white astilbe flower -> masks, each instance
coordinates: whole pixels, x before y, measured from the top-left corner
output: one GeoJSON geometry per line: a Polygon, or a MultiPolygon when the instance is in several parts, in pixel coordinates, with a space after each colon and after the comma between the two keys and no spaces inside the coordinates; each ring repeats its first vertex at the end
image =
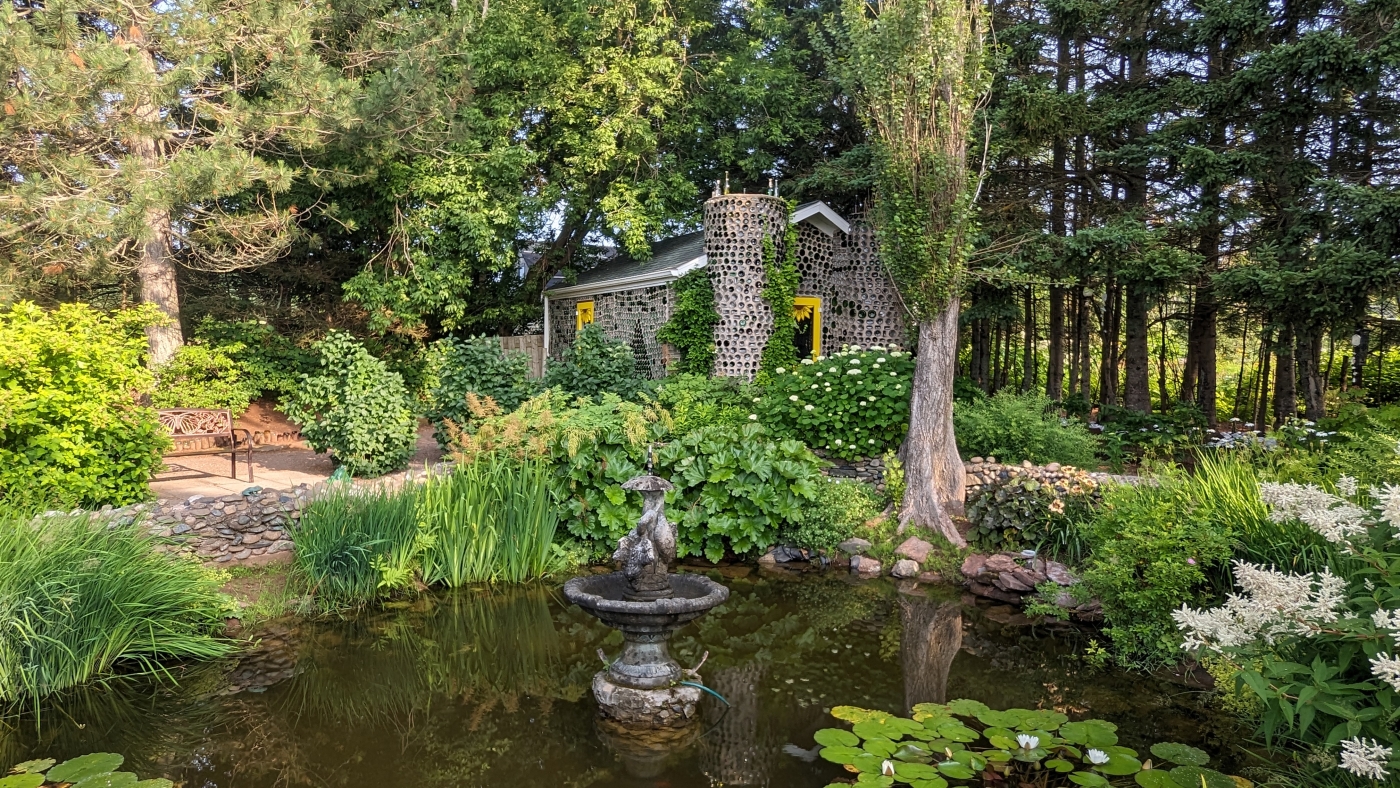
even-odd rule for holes
{"type": "Polygon", "coordinates": [[[1186,636],[1181,648],[1190,651],[1205,648],[1217,651],[1249,644],[1261,639],[1271,644],[1282,635],[1311,636],[1321,625],[1337,620],[1339,607],[1344,603],[1345,582],[1326,569],[1320,574],[1295,575],[1238,560],[1234,562],[1236,583],[1243,593],[1229,594],[1221,607],[1201,610],[1192,609],[1183,604],[1182,608],[1172,613],[1178,627],[1186,636]]]}
{"type": "Polygon", "coordinates": [[[1383,652],[1378,654],[1370,662],[1373,674],[1388,684],[1400,693],[1400,659],[1393,658],[1387,653],[1383,652]]]}
{"type": "Polygon", "coordinates": [[[1292,519],[1298,519],[1332,543],[1341,543],[1353,536],[1364,534],[1366,530],[1366,512],[1359,507],[1312,484],[1272,483],[1266,482],[1259,485],[1261,501],[1271,508],[1270,518],[1276,522],[1285,522],[1292,519]]]}
{"type": "Polygon", "coordinates": [[[1372,497],[1379,501],[1381,510],[1380,518],[1388,522],[1393,526],[1400,526],[1400,485],[1385,484],[1384,488],[1371,488],[1372,497]]]}
{"type": "Polygon", "coordinates": [[[1342,748],[1340,763],[1341,768],[1358,776],[1374,780],[1380,780],[1388,777],[1388,772],[1385,768],[1392,751],[1390,747],[1384,747],[1374,740],[1362,738],[1354,738],[1341,742],[1342,748]]]}
{"type": "Polygon", "coordinates": [[[1356,496],[1358,487],[1357,480],[1353,477],[1344,475],[1339,477],[1336,483],[1336,487],[1341,494],[1349,498],[1356,496]]]}
{"type": "Polygon", "coordinates": [[[1393,611],[1377,610],[1372,616],[1372,620],[1375,626],[1379,629],[1388,631],[1394,637],[1400,637],[1400,610],[1393,611]]]}

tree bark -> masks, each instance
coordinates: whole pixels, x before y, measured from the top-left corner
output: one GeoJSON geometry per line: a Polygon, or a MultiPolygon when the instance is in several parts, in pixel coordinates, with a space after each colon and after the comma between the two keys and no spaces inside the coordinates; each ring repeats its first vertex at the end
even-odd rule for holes
{"type": "Polygon", "coordinates": [[[1048,350],[1046,393],[1051,400],[1060,401],[1064,399],[1064,362],[1065,358],[1064,337],[1065,330],[1064,309],[1064,289],[1053,285],[1050,289],[1049,300],[1048,350]]]}
{"type": "Polygon", "coordinates": [[[1118,364],[1120,360],[1119,345],[1122,317],[1122,289],[1110,275],[1106,286],[1105,295],[1104,318],[1100,330],[1102,355],[1100,367],[1100,393],[1099,400],[1103,406],[1117,405],[1119,382],[1118,364]]]}
{"type": "Polygon", "coordinates": [[[939,603],[926,598],[913,598],[901,596],[899,603],[902,628],[900,644],[906,711],[911,712],[914,706],[921,703],[946,703],[948,681],[952,665],[961,648],[962,640],[962,605],[955,601],[939,603]]]}
{"type": "MultiPolygon", "coordinates": [[[[162,325],[149,326],[146,330],[149,351],[147,362],[153,368],[167,363],[183,344],[176,268],[170,249],[171,223],[169,211],[163,207],[153,206],[146,209],[144,235],[138,241],[141,251],[136,271],[141,287],[141,301],[155,306],[169,319],[162,325]]],[[[157,178],[160,167],[160,153],[156,140],[150,136],[140,135],[128,140],[132,153],[140,160],[149,178],[157,178]]],[[[160,110],[147,98],[137,100],[132,114],[151,131],[161,123],[160,110]]],[[[138,46],[139,62],[154,84],[156,71],[154,57],[144,46],[138,46]]],[[[134,43],[144,44],[144,37],[137,37],[134,43]]]]}
{"type": "Polygon", "coordinates": [[[1036,389],[1038,372],[1035,355],[1036,339],[1036,331],[1034,301],[1034,287],[1027,286],[1024,297],[1023,373],[1020,390],[1025,393],[1036,389]]]}
{"type": "Polygon", "coordinates": [[[1297,406],[1296,370],[1294,360],[1294,328],[1290,325],[1285,325],[1281,330],[1275,347],[1276,367],[1274,386],[1274,426],[1280,426],[1288,419],[1296,416],[1297,406]]]}
{"type": "Polygon", "coordinates": [[[1252,420],[1256,427],[1262,431],[1268,416],[1268,395],[1271,370],[1273,329],[1266,324],[1261,341],[1260,362],[1261,366],[1260,377],[1256,382],[1258,387],[1258,395],[1254,404],[1254,415],[1252,420]]]}
{"type": "Polygon", "coordinates": [[[1302,394],[1305,418],[1315,422],[1324,416],[1324,385],[1321,370],[1321,331],[1314,327],[1299,329],[1296,340],[1296,375],[1302,394]]]}
{"type": "Polygon", "coordinates": [[[1081,287],[1080,294],[1080,316],[1078,320],[1078,327],[1079,335],[1077,340],[1078,352],[1078,367],[1079,390],[1086,402],[1092,402],[1092,390],[1090,377],[1091,357],[1091,339],[1092,317],[1094,313],[1092,298],[1086,291],[1088,287],[1081,287]]]}
{"type": "Polygon", "coordinates": [[[1126,285],[1125,308],[1126,335],[1125,359],[1124,408],[1144,413],[1151,411],[1151,396],[1149,387],[1148,316],[1147,296],[1143,285],[1131,282],[1126,285]]]}
{"type": "Polygon", "coordinates": [[[957,349],[959,300],[953,297],[940,313],[920,323],[918,349],[911,401],[910,424],[904,447],[906,489],[901,508],[900,532],[912,524],[926,528],[942,535],[956,547],[967,546],[951,518],[964,514],[965,470],[956,445],[952,421],[953,377],[957,349]]]}

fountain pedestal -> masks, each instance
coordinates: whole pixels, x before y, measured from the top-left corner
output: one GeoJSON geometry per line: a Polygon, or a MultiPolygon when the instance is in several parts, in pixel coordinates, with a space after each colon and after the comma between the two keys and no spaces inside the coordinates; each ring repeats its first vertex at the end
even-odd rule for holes
{"type": "Polygon", "coordinates": [[[675,556],[675,532],[664,516],[664,492],[672,488],[669,482],[649,474],[625,482],[624,489],[641,491],[645,507],[636,527],[621,540],[613,559],[623,566],[621,572],[572,578],[564,585],[564,596],[624,635],[623,652],[595,677],[592,688],[604,717],[627,729],[655,730],[687,727],[696,718],[701,689],[680,684],[685,679],[698,684],[698,677],[683,670],[668,653],[667,642],[674,631],[727,600],[729,589],[701,575],[673,575],[667,571],[675,556]]]}

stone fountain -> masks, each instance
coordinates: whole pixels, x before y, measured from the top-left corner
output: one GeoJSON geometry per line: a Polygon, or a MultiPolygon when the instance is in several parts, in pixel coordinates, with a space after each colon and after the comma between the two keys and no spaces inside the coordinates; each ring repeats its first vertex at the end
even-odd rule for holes
{"type": "Polygon", "coordinates": [[[613,558],[622,571],[574,578],[564,584],[564,597],[624,634],[622,654],[610,661],[604,658],[607,668],[594,676],[593,691],[607,726],[621,732],[643,730],[664,736],[668,730],[683,738],[685,729],[697,719],[701,688],[682,685],[682,681],[698,685],[699,677],[695,670],[683,670],[668,653],[667,641],[676,630],[727,600],[729,589],[699,574],[671,574],[668,569],[676,554],[676,531],[664,516],[664,493],[673,488],[669,482],[650,473],[624,482],[623,489],[641,491],[644,509],[635,528],[621,539],[613,558]]]}

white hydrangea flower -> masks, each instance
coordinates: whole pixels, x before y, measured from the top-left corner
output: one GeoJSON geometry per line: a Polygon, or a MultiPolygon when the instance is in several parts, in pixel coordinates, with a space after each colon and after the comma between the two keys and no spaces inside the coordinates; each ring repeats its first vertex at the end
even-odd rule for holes
{"type": "Polygon", "coordinates": [[[1018,734],[1016,739],[1021,748],[1029,750],[1035,749],[1040,743],[1038,737],[1028,734],[1018,734]]]}
{"type": "Polygon", "coordinates": [[[1386,766],[1393,750],[1389,747],[1380,746],[1376,740],[1361,738],[1355,738],[1341,741],[1342,749],[1340,763],[1341,768],[1355,775],[1374,780],[1384,779],[1389,775],[1386,766]]]}
{"type": "Polygon", "coordinates": [[[749,414],[748,419],[751,421],[755,421],[759,418],[757,414],[749,414]]]}
{"type": "Polygon", "coordinates": [[[1110,760],[1110,756],[1104,751],[1094,748],[1089,748],[1086,753],[1086,759],[1092,764],[1097,765],[1101,765],[1106,763],[1110,760]]]}
{"type": "Polygon", "coordinates": [[[861,346],[857,345],[850,345],[848,349],[851,351],[856,352],[861,350],[861,346]]]}
{"type": "Polygon", "coordinates": [[[846,371],[846,375],[857,375],[861,374],[861,370],[858,368],[852,368],[846,371]]]}
{"type": "Polygon", "coordinates": [[[1394,658],[1386,652],[1381,652],[1369,661],[1374,675],[1384,681],[1400,693],[1400,658],[1394,658]]]}
{"type": "Polygon", "coordinates": [[[1320,574],[1287,574],[1236,559],[1234,563],[1236,582],[1243,593],[1227,595],[1224,605],[1214,609],[1196,610],[1184,606],[1172,614],[1177,626],[1186,636],[1181,648],[1190,651],[1205,648],[1217,651],[1249,644],[1261,639],[1271,644],[1282,635],[1308,636],[1315,634],[1321,624],[1334,622],[1344,601],[1345,582],[1326,569],[1320,574]]]}
{"type": "Polygon", "coordinates": [[[838,368],[833,366],[834,367],[830,367],[827,371],[831,373],[838,373],[839,369],[838,368]]]}
{"type": "Polygon", "coordinates": [[[793,402],[797,402],[800,398],[796,395],[789,395],[789,400],[793,402]]]}
{"type": "Polygon", "coordinates": [[[815,390],[816,389],[818,388],[818,384],[814,384],[816,383],[810,385],[810,388],[815,390]]]}
{"type": "Polygon", "coordinates": [[[782,367],[779,367],[774,371],[778,374],[782,374],[786,372],[786,369],[782,367]]]}
{"type": "Polygon", "coordinates": [[[809,358],[801,360],[801,364],[806,365],[811,365],[815,362],[812,359],[809,358]]]}
{"type": "Polygon", "coordinates": [[[804,406],[804,410],[809,412],[813,410],[814,410],[814,406],[810,404],[808,404],[804,406]]]}
{"type": "Polygon", "coordinates": [[[875,444],[875,440],[873,439],[869,439],[867,443],[872,445],[875,444]]]}
{"type": "Polygon", "coordinates": [[[835,445],[839,447],[839,446],[843,445],[843,441],[840,439],[836,439],[835,441],[835,445]]]}
{"type": "Polygon", "coordinates": [[[876,363],[885,363],[887,359],[885,357],[881,356],[882,357],[877,358],[876,363]]]}

